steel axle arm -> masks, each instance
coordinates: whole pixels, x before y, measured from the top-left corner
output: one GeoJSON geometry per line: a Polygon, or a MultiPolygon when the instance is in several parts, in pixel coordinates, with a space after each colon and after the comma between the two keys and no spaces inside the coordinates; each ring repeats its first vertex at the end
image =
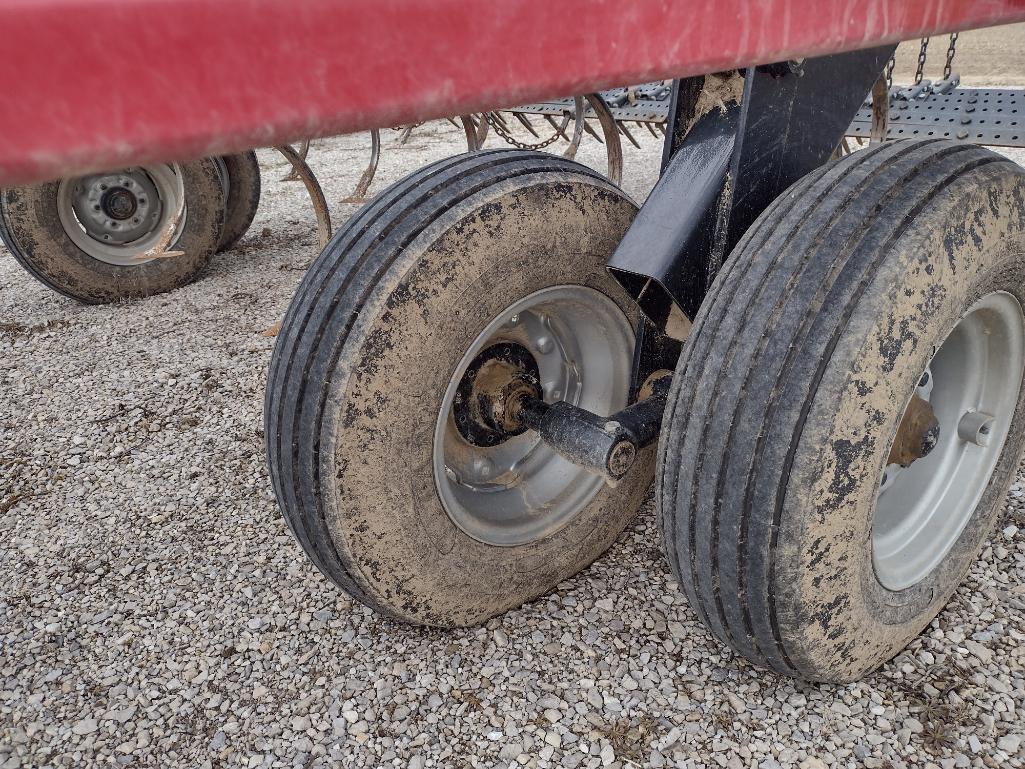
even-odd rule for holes
{"type": "Polygon", "coordinates": [[[611,484],[617,482],[627,474],[635,461],[638,451],[654,442],[659,436],[671,378],[667,375],[655,381],[649,397],[607,417],[598,415],[564,401],[549,404],[535,397],[523,397],[515,416],[526,426],[536,431],[543,442],[570,461],[596,474],[604,476],[611,484]]]}

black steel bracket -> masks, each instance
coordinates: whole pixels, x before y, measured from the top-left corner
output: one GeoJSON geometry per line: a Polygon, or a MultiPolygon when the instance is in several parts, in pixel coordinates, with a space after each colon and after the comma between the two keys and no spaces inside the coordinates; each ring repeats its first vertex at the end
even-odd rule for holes
{"type": "Polygon", "coordinates": [[[679,337],[679,327],[692,321],[723,261],[755,219],[786,188],[830,158],[896,46],[889,45],[865,50],[750,68],[744,72],[743,94],[739,104],[723,101],[698,116],[695,112],[701,78],[676,81],[661,176],[610,261],[609,271],[636,300],[641,310],[657,327],[679,337]]]}
{"type": "Polygon", "coordinates": [[[549,404],[536,397],[522,397],[516,407],[516,418],[524,428],[534,429],[545,444],[575,464],[595,474],[603,476],[609,484],[615,484],[629,472],[635,461],[639,450],[651,444],[658,438],[672,378],[667,374],[649,383],[650,392],[632,405],[609,416],[601,416],[564,401],[549,404]]]}

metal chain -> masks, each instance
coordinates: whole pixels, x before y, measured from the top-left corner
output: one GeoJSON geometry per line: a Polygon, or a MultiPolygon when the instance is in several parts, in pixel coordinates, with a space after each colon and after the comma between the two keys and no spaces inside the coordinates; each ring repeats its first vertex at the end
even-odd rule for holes
{"type": "Polygon", "coordinates": [[[893,84],[893,73],[896,62],[895,55],[892,55],[885,69],[885,75],[887,86],[887,91],[892,90],[893,84]]]}
{"type": "Polygon", "coordinates": [[[952,63],[956,53],[956,45],[958,37],[958,33],[954,32],[950,36],[943,73],[943,79],[948,80],[951,76],[952,63]]]}
{"type": "Polygon", "coordinates": [[[545,148],[556,142],[563,135],[557,130],[553,136],[546,140],[535,144],[531,144],[519,141],[511,134],[491,112],[484,112],[484,116],[488,123],[502,139],[512,146],[524,150],[540,150],[545,148]]]}
{"type": "Polygon", "coordinates": [[[927,50],[929,42],[929,37],[923,37],[921,42],[914,82],[915,85],[920,84],[923,78],[924,67],[927,59],[927,50]]]}

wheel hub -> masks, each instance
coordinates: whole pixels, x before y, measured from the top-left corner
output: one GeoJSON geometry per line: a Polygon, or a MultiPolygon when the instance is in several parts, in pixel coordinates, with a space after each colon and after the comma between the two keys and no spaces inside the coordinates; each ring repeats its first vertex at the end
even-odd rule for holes
{"type": "Polygon", "coordinates": [[[89,237],[103,244],[124,245],[140,239],[155,228],[161,214],[160,195],[154,183],[142,169],[126,169],[119,173],[97,175],[76,180],[71,203],[74,214],[89,237]]]}
{"type": "Polygon", "coordinates": [[[940,434],[940,425],[930,403],[916,392],[904,413],[888,458],[888,464],[894,464],[907,468],[916,460],[927,456],[937,444],[940,434]]]}
{"type": "Polygon", "coordinates": [[[615,302],[603,294],[586,286],[569,285],[545,288],[516,301],[485,326],[469,346],[454,371],[444,395],[435,426],[433,456],[435,483],[439,498],[453,522],[468,535],[485,543],[503,546],[518,545],[545,537],[562,527],[600,491],[605,480],[559,455],[517,419],[517,407],[526,397],[549,402],[564,401],[599,414],[613,413],[627,405],[633,354],[633,327],[615,302]]]}
{"type": "Polygon", "coordinates": [[[500,342],[485,349],[473,360],[463,376],[455,395],[453,409],[456,426],[461,436],[472,445],[482,447],[495,446],[514,436],[522,433],[527,429],[515,417],[512,406],[525,396],[537,398],[543,397],[538,366],[532,355],[523,345],[512,342],[500,342]]]}
{"type": "Polygon", "coordinates": [[[106,191],[101,198],[101,207],[104,213],[111,218],[122,221],[132,217],[138,209],[138,200],[131,191],[123,187],[116,187],[106,191]]]}

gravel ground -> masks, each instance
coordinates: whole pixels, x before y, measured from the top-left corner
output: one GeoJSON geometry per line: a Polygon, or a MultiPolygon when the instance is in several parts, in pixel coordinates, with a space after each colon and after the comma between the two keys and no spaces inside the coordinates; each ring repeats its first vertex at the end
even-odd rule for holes
{"type": "MultiPolygon", "coordinates": [[[[963,32],[959,36],[952,70],[960,74],[962,83],[971,86],[1020,86],[1025,76],[1025,24],[1020,23],[963,32]]],[[[903,43],[899,48],[894,76],[898,83],[910,82],[916,69],[920,46],[918,39],[903,43]]],[[[948,36],[941,35],[932,38],[928,47],[924,78],[935,80],[941,79],[948,45],[948,36]]]]}
{"type": "MultiPolygon", "coordinates": [[[[354,604],[315,570],[288,534],[271,495],[262,446],[261,395],[273,340],[260,334],[279,318],[316,250],[315,226],[301,184],[279,182],[286,169],[280,157],[263,152],[265,199],[251,232],[233,252],[218,257],[200,282],[170,294],[113,306],[83,307],[38,285],[0,249],[0,555],[9,575],[0,589],[0,767],[125,765],[172,767],[661,767],[1021,767],[1025,761],[1025,474],[1010,491],[998,531],[947,609],[910,648],[866,681],[842,687],[806,685],[764,673],[728,653],[705,632],[667,571],[650,503],[607,555],[553,594],[476,629],[442,632],[393,624],[354,604]]],[[[389,131],[375,192],[415,167],[461,150],[461,133],[441,122],[419,128],[404,148],[389,131]]],[[[350,194],[368,153],[365,136],[316,143],[310,157],[333,202],[350,194]]],[[[660,145],[649,136],[640,151],[627,148],[625,187],[640,200],[655,180],[660,145]]],[[[588,140],[581,157],[601,167],[600,147],[588,140]]],[[[341,223],[356,207],[337,202],[332,212],[341,223]]]]}

